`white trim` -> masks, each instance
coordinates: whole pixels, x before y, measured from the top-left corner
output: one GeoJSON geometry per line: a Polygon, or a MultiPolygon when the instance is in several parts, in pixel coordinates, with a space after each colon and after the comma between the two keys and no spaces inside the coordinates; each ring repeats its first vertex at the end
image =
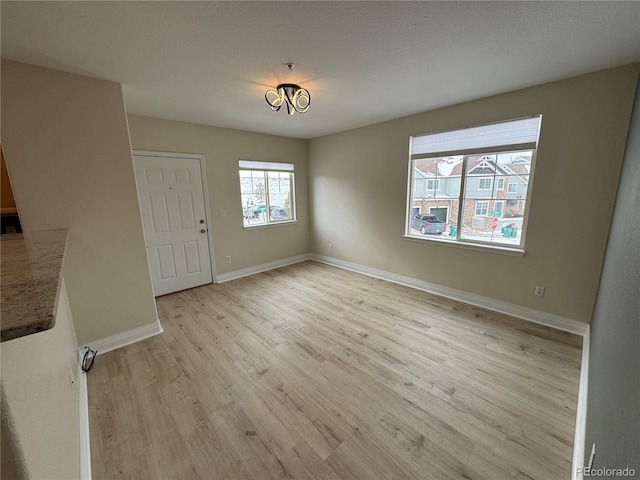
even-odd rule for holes
{"type": "Polygon", "coordinates": [[[88,398],[88,389],[86,373],[82,371],[82,360],[84,353],[84,349],[80,349],[79,354],[79,363],[77,376],[78,380],[78,409],[79,447],[79,480],[91,480],[92,477],[91,472],[90,434],[88,398]]]}
{"type": "Polygon", "coordinates": [[[287,163],[267,162],[263,161],[243,160],[239,160],[239,168],[247,170],[265,170],[272,171],[289,172],[293,172],[295,167],[293,163],[287,163]]]}
{"type": "Polygon", "coordinates": [[[288,225],[297,224],[298,222],[297,220],[293,220],[275,221],[251,225],[244,225],[244,219],[243,221],[243,228],[246,230],[258,229],[267,227],[271,227],[283,225],[288,225]]]}
{"type": "Polygon", "coordinates": [[[322,255],[312,254],[311,259],[319,262],[342,268],[410,287],[469,304],[526,320],[535,323],[579,335],[585,335],[588,330],[588,324],[572,319],[525,307],[436,284],[401,275],[322,255]]]}
{"type": "Polygon", "coordinates": [[[427,236],[419,236],[411,234],[402,236],[406,240],[418,242],[427,242],[436,246],[447,246],[491,253],[522,257],[526,254],[526,251],[516,245],[515,248],[509,247],[505,244],[500,244],[477,241],[461,240],[427,236]]]}
{"type": "Polygon", "coordinates": [[[168,152],[153,151],[139,150],[132,150],[132,155],[135,156],[161,157],[166,158],[173,158],[196,159],[202,159],[205,157],[201,154],[180,153],[168,152]]]}
{"type": "MultiPolygon", "coordinates": [[[[296,184],[294,171],[284,171],[258,170],[251,170],[252,189],[251,193],[244,193],[242,190],[242,180],[249,177],[240,177],[241,202],[241,207],[243,211],[243,228],[247,229],[261,226],[288,223],[295,223],[297,219],[296,184]],[[271,196],[272,196],[269,178],[269,173],[277,173],[280,180],[280,175],[287,175],[289,183],[289,192],[291,200],[290,210],[292,218],[285,220],[275,220],[271,219],[271,208],[279,206],[271,204],[271,196]],[[265,197],[264,201],[265,211],[263,215],[264,221],[258,224],[251,224],[248,216],[249,204],[245,206],[243,196],[250,195],[255,199],[256,195],[253,183],[254,173],[262,173],[264,181],[265,197]]],[[[252,205],[260,205],[264,202],[260,202],[252,205]]],[[[242,172],[241,168],[239,171],[242,172]]]]}
{"type": "Polygon", "coordinates": [[[154,336],[164,332],[159,320],[155,321],[145,325],[98,340],[87,344],[89,346],[99,355],[137,342],[154,336]]]}
{"type": "Polygon", "coordinates": [[[578,473],[578,467],[585,467],[584,461],[586,434],[587,409],[588,389],[589,362],[590,340],[590,330],[588,325],[587,330],[583,337],[582,354],[581,366],[576,415],[574,443],[572,467],[572,480],[582,480],[583,476],[582,471],[578,473]]]}
{"type": "MultiPolygon", "coordinates": [[[[312,260],[431,293],[448,298],[513,316],[532,322],[583,336],[581,367],[576,415],[572,470],[572,480],[582,480],[582,475],[577,474],[577,467],[582,465],[584,458],[587,407],[590,328],[588,324],[571,319],[486,297],[365,266],[331,257],[315,254],[303,254],[219,275],[217,279],[221,283],[308,260],[312,260]]],[[[85,373],[80,371],[78,375],[79,382],[80,480],[91,480],[91,467],[87,385],[85,373]]],[[[161,333],[163,330],[159,321],[91,343],[92,348],[99,354],[107,352],[161,333]]],[[[84,347],[80,352],[81,358],[84,352],[84,347]]]]}
{"type": "Polygon", "coordinates": [[[432,191],[435,192],[439,190],[440,188],[440,178],[431,178],[425,177],[426,183],[426,189],[425,187],[426,192],[432,191]],[[433,182],[434,188],[429,188],[429,182],[433,182]]]}
{"type": "Polygon", "coordinates": [[[211,206],[208,189],[208,179],[206,169],[206,161],[204,155],[199,155],[201,172],[202,185],[204,197],[205,214],[207,229],[207,233],[209,244],[210,260],[212,272],[212,282],[216,284],[216,269],[214,247],[212,231],[213,227],[210,205],[211,206]]]}
{"type": "Polygon", "coordinates": [[[293,264],[308,260],[312,258],[310,254],[303,254],[286,258],[254,266],[217,275],[217,282],[222,283],[244,277],[270,270],[293,264]]]}
{"type": "MultiPolygon", "coordinates": [[[[84,345],[79,351],[78,384],[78,412],[79,444],[79,476],[80,480],[92,480],[91,467],[90,430],[89,415],[87,374],[82,369],[82,362],[85,351],[84,345]]],[[[90,342],[92,349],[96,351],[98,355],[104,353],[108,352],[162,333],[163,329],[159,321],[159,320],[94,342],[90,342]]]]}
{"type": "Polygon", "coordinates": [[[421,290],[441,296],[506,314],[532,322],[582,336],[583,340],[581,366],[577,404],[572,469],[572,480],[582,480],[582,475],[577,473],[577,469],[584,461],[586,428],[588,383],[590,325],[583,322],[532,309],[438,285],[400,275],[395,274],[335,258],[315,254],[311,254],[311,260],[330,265],[421,290]]]}
{"type": "MultiPolygon", "coordinates": [[[[199,161],[201,173],[201,178],[204,198],[203,199],[204,203],[208,242],[209,246],[210,259],[212,278],[212,282],[216,284],[216,270],[214,248],[213,249],[212,226],[213,228],[208,187],[208,179],[206,171],[206,160],[203,154],[175,153],[154,151],[132,150],[132,163],[135,170],[135,156],[169,158],[182,159],[194,159],[199,161]]],[[[143,227],[143,233],[145,236],[145,244],[147,244],[146,235],[143,227]]],[[[149,273],[151,279],[151,270],[149,264],[149,273]]],[[[138,187],[136,179],[136,192],[138,187]]],[[[141,216],[141,224],[142,222],[142,212],[140,212],[141,216]]]]}
{"type": "Polygon", "coordinates": [[[474,205],[474,210],[475,216],[487,216],[489,212],[489,205],[490,201],[488,200],[476,200],[475,207],[474,205]],[[480,208],[480,213],[478,213],[478,205],[482,204],[486,204],[486,208],[480,208]],[[487,210],[483,213],[482,214],[482,210],[487,210]]]}
{"type": "MultiPolygon", "coordinates": [[[[478,178],[478,185],[477,190],[480,191],[486,191],[493,190],[493,177],[488,177],[484,176],[478,178]],[[486,188],[481,188],[481,182],[484,180],[489,180],[489,186],[486,188]]],[[[469,171],[469,175],[472,175],[471,171],[470,173],[469,171]]]]}

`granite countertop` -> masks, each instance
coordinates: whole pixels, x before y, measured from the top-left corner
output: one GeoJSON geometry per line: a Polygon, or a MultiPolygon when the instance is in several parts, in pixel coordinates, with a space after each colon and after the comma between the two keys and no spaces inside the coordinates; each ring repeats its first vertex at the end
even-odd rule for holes
{"type": "Polygon", "coordinates": [[[9,234],[0,236],[1,264],[1,287],[0,296],[1,306],[0,337],[3,342],[52,328],[55,324],[55,312],[61,281],[62,266],[68,235],[68,229],[31,232],[20,234],[9,234]]]}

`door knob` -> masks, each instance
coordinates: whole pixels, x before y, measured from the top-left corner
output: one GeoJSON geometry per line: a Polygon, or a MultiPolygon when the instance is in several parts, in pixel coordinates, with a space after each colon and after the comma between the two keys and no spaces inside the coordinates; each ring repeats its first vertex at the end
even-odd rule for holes
{"type": "Polygon", "coordinates": [[[203,220],[202,218],[199,222],[200,224],[204,224],[205,222],[204,218],[203,220]]]}
{"type": "Polygon", "coordinates": [[[201,228],[200,233],[206,233],[206,229],[202,229],[201,228]]]}

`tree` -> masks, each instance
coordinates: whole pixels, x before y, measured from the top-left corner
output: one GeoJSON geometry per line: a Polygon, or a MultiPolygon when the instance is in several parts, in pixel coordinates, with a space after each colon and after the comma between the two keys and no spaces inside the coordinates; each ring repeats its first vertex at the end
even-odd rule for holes
{"type": "Polygon", "coordinates": [[[255,188],[255,190],[254,194],[256,199],[258,203],[264,203],[265,201],[265,187],[263,183],[258,183],[255,188]]]}
{"type": "Polygon", "coordinates": [[[289,192],[286,199],[285,200],[284,205],[284,209],[291,218],[291,192],[289,192]]]}

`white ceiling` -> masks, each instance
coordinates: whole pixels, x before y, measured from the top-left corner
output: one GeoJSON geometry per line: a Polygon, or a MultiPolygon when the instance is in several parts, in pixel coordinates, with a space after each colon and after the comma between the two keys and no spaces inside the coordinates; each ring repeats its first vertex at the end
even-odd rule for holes
{"type": "Polygon", "coordinates": [[[1,1],[1,57],[122,83],[128,112],[132,113],[300,138],[311,138],[495,94],[640,60],[640,2],[399,2],[318,2],[308,1],[288,2],[246,1],[224,2],[15,2],[1,1]],[[310,90],[313,101],[307,114],[290,117],[282,110],[274,114],[263,99],[265,90],[282,82],[295,82],[310,90]],[[295,70],[289,73],[282,63],[295,62],[295,70]]]}

